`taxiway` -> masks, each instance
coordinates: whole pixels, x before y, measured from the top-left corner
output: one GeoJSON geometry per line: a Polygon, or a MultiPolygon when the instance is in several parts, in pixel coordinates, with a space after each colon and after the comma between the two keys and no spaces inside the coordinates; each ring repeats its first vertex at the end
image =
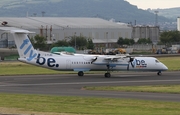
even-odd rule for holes
{"type": "Polygon", "coordinates": [[[151,85],[155,85],[180,84],[180,72],[163,72],[163,76],[157,76],[156,73],[152,72],[119,72],[117,73],[112,73],[112,77],[110,78],[105,78],[104,79],[103,74],[85,74],[84,77],[79,77],[75,74],[43,75],[31,75],[9,76],[0,76],[0,93],[9,93],[30,94],[56,95],[65,96],[79,96],[98,97],[119,98],[141,99],[146,100],[154,100],[171,101],[180,102],[180,94],[173,94],[151,93],[133,92],[129,92],[107,91],[93,91],[83,90],[82,87],[87,86],[130,86],[151,85]]]}

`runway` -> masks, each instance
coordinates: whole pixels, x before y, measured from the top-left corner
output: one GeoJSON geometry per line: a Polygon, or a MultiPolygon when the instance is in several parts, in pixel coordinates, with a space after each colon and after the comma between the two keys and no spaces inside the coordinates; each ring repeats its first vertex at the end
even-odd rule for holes
{"type": "Polygon", "coordinates": [[[118,98],[138,99],[147,100],[152,100],[171,101],[180,102],[180,94],[171,94],[153,93],[131,92],[106,91],[91,91],[83,90],[82,87],[87,86],[129,86],[150,85],[175,84],[180,84],[180,72],[163,72],[163,76],[157,76],[156,73],[152,72],[117,72],[113,73],[111,78],[104,78],[104,74],[86,74],[82,77],[77,76],[77,74],[73,74],[53,75],[33,75],[11,76],[0,76],[0,93],[8,93],[29,94],[42,94],[49,95],[70,96],[75,96],[96,97],[118,98]]]}

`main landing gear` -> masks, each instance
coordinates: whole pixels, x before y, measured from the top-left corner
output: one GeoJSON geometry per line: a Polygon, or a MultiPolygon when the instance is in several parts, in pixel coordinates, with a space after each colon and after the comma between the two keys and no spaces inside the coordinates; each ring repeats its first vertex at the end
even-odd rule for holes
{"type": "Polygon", "coordinates": [[[159,72],[158,70],[157,75],[161,76],[162,74],[160,70],[159,72]]]}
{"type": "Polygon", "coordinates": [[[106,73],[103,75],[107,78],[110,78],[111,76],[111,74],[107,72],[108,73],[106,73]]]}
{"type": "Polygon", "coordinates": [[[104,74],[105,78],[110,78],[111,76],[110,72],[109,65],[107,65],[107,73],[104,74]]]}
{"type": "Polygon", "coordinates": [[[78,76],[84,76],[84,72],[83,71],[79,71],[78,74],[78,76]]]}

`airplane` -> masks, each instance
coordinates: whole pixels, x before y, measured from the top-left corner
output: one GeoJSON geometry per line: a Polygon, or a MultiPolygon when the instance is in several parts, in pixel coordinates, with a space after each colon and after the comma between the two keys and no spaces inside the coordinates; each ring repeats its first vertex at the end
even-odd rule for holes
{"type": "Polygon", "coordinates": [[[22,62],[42,67],[54,70],[63,71],[74,71],[78,73],[78,76],[84,76],[84,72],[91,71],[105,71],[107,72],[103,75],[107,78],[111,78],[111,72],[114,71],[152,71],[157,72],[157,75],[161,75],[163,70],[164,71],[168,70],[168,68],[162,63],[157,59],[153,57],[132,57],[128,55],[122,55],[118,56],[114,55],[91,55],[79,54],[75,55],[71,54],[72,55],[65,54],[61,55],[57,54],[35,50],[29,39],[28,34],[33,33],[35,33],[27,30],[11,27],[0,27],[0,30],[2,30],[5,32],[10,33],[13,35],[15,42],[19,55],[19,56],[18,60],[22,62]]]}

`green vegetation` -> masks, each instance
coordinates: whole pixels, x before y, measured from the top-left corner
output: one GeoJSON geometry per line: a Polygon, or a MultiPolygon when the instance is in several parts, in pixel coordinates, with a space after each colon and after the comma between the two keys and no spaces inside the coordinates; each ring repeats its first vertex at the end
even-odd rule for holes
{"type": "MultiPolygon", "coordinates": [[[[134,45],[135,43],[134,39],[130,39],[126,38],[125,39],[121,37],[117,40],[117,44],[121,46],[126,45],[134,45]]],[[[152,44],[152,40],[151,42],[150,38],[146,39],[147,38],[140,38],[137,42],[137,44],[152,44]]]]}
{"type": "Polygon", "coordinates": [[[7,56],[3,59],[6,60],[17,60],[18,57],[19,59],[19,55],[10,55],[12,56],[7,56]]]}
{"type": "Polygon", "coordinates": [[[151,42],[150,38],[146,39],[147,38],[141,38],[136,42],[139,44],[152,44],[152,40],[151,42]]]}
{"type": "Polygon", "coordinates": [[[70,46],[68,42],[65,40],[58,40],[58,41],[52,44],[51,47],[51,48],[56,47],[60,47],[61,46],[66,47],[70,46]]]}
{"type": "Polygon", "coordinates": [[[179,71],[180,69],[180,57],[159,57],[161,58],[157,58],[168,67],[169,71],[179,71]]]}
{"type": "Polygon", "coordinates": [[[173,43],[179,43],[180,41],[180,32],[178,31],[164,31],[166,32],[162,32],[160,36],[160,39],[161,43],[171,46],[173,43]]]}
{"type": "Polygon", "coordinates": [[[126,45],[131,45],[135,44],[135,43],[134,39],[123,38],[121,37],[117,40],[117,44],[121,46],[126,45]]]}
{"type": "MultiPolygon", "coordinates": [[[[35,75],[39,74],[43,75],[56,74],[77,74],[77,72],[71,71],[57,71],[44,68],[32,65],[27,64],[20,62],[13,61],[11,62],[0,62],[0,76],[3,75],[35,75]]],[[[101,73],[97,71],[98,72],[88,72],[92,74],[93,73],[101,73]]]]}
{"type": "Polygon", "coordinates": [[[89,38],[87,41],[87,49],[91,49],[94,50],[95,47],[93,42],[92,39],[89,38]]]}
{"type": "Polygon", "coordinates": [[[109,86],[97,87],[84,87],[84,89],[89,90],[101,90],[106,91],[104,90],[109,91],[119,91],[134,92],[146,92],[161,93],[169,93],[180,94],[180,85],[158,85],[156,86],[114,86],[116,87],[112,86],[114,87],[109,86]]]}
{"type": "Polygon", "coordinates": [[[78,97],[74,97],[54,96],[32,95],[24,95],[10,94],[12,95],[6,94],[0,94],[0,107],[13,108],[18,108],[22,110],[23,111],[42,112],[61,113],[78,114],[83,115],[87,114],[92,115],[121,115],[119,114],[126,115],[151,115],[155,114],[162,115],[168,115],[170,114],[175,115],[179,115],[180,113],[180,103],[172,102],[166,102],[146,101],[138,100],[126,99],[122,99],[102,98],[78,97]]]}
{"type": "Polygon", "coordinates": [[[43,50],[47,50],[47,45],[46,40],[48,40],[44,37],[39,35],[35,35],[37,36],[33,36],[35,37],[30,39],[32,44],[33,44],[34,48],[36,49],[43,50]]]}
{"type": "Polygon", "coordinates": [[[60,40],[50,45],[47,45],[46,40],[46,38],[42,36],[36,35],[35,37],[30,39],[35,49],[46,50],[48,50],[54,47],[58,47],[62,46],[65,47],[63,46],[69,47],[67,46],[77,47],[75,48],[81,50],[89,48],[94,48],[93,43],[91,39],[83,36],[70,36],[64,39],[65,40],[60,40]]]}
{"type": "MultiPolygon", "coordinates": [[[[4,94],[0,93],[0,108],[14,108],[18,110],[25,111],[30,111],[30,113],[39,112],[44,112],[48,115],[47,112],[54,114],[58,113],[62,113],[66,115],[76,115],[74,114],[83,115],[117,115],[121,114],[126,115],[145,115],[143,114],[150,115],[154,114],[163,115],[170,115],[168,114],[179,115],[180,113],[180,103],[173,102],[151,101],[136,100],[128,99],[124,99],[102,98],[80,97],[73,97],[55,96],[33,95],[28,95],[8,94],[4,94]]],[[[60,73],[60,72],[47,69],[26,64],[19,62],[0,62],[0,75],[29,74],[56,74],[60,73]]],[[[127,91],[151,92],[176,93],[180,93],[179,88],[180,90],[180,85],[174,86],[148,86],[118,87],[85,87],[85,89],[98,90],[106,90],[127,91]]],[[[180,58],[178,57],[158,58],[165,64],[172,70],[179,70],[179,66],[180,58]]]]}
{"type": "Polygon", "coordinates": [[[14,75],[29,74],[56,74],[59,72],[57,71],[51,70],[35,66],[26,64],[25,63],[17,62],[0,62],[0,75],[14,75]]]}

